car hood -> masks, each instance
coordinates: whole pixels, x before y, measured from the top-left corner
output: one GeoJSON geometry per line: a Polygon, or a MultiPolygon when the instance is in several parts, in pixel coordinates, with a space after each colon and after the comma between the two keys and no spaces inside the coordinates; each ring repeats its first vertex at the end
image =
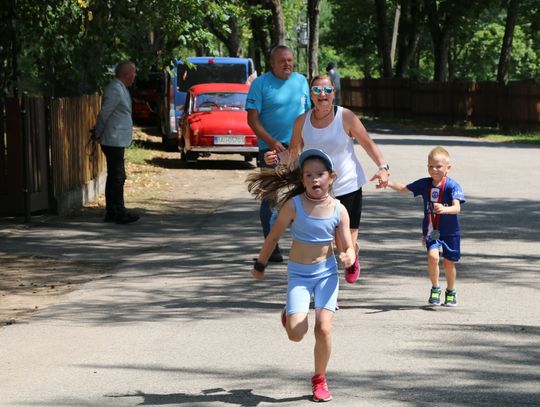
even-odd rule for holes
{"type": "Polygon", "coordinates": [[[252,135],[254,134],[247,122],[247,111],[217,111],[215,112],[201,112],[190,115],[189,120],[190,125],[193,129],[198,128],[200,134],[229,134],[252,135]]]}

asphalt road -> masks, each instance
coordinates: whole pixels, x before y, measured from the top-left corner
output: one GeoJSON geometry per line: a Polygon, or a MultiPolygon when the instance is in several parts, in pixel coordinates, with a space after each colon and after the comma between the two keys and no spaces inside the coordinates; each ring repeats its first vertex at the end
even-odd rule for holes
{"type": "MultiPolygon", "coordinates": [[[[0,406],[310,406],[310,382],[313,366],[313,335],[301,343],[289,343],[279,321],[286,285],[286,265],[270,265],[265,282],[257,282],[249,277],[250,264],[262,244],[256,204],[246,192],[234,192],[226,202],[196,202],[205,211],[171,211],[174,201],[168,203],[168,214],[148,213],[138,223],[124,227],[102,223],[100,218],[54,218],[29,228],[2,222],[0,234],[0,252],[23,256],[29,253],[118,263],[114,272],[71,293],[65,300],[21,322],[0,329],[0,406]]],[[[454,167],[451,175],[461,183],[468,201],[462,206],[462,260],[458,265],[458,308],[426,308],[429,289],[424,252],[420,244],[421,199],[367,186],[360,234],[362,274],[358,282],[351,286],[341,279],[340,308],[335,317],[334,346],[327,377],[334,397],[332,406],[540,406],[540,308],[539,295],[540,247],[538,232],[540,225],[540,150],[537,146],[495,144],[466,138],[396,133],[380,127],[370,132],[386,154],[394,180],[408,182],[426,175],[427,155],[431,147],[441,144],[449,149],[454,167]]],[[[366,164],[367,173],[373,173],[374,165],[366,164]]],[[[281,245],[289,247],[288,236],[281,245]]],[[[358,153],[367,162],[365,152],[358,153]]]]}

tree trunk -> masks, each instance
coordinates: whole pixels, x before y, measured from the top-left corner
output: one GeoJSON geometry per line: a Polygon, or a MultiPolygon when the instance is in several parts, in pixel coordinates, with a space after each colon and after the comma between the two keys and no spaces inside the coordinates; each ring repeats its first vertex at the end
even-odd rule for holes
{"type": "Polygon", "coordinates": [[[213,21],[209,17],[207,20],[207,25],[210,31],[227,47],[228,55],[234,57],[239,57],[242,55],[242,51],[240,37],[240,31],[238,25],[238,20],[236,16],[231,16],[227,22],[227,24],[230,30],[229,32],[223,32],[215,26],[213,21]]]}
{"type": "Polygon", "coordinates": [[[269,67],[268,62],[270,47],[265,30],[266,25],[265,23],[265,19],[259,16],[252,16],[251,21],[251,28],[253,37],[253,41],[256,52],[257,58],[254,62],[255,64],[255,68],[259,73],[263,73],[269,67]],[[262,67],[264,62],[264,68],[262,67]]]}
{"type": "Polygon", "coordinates": [[[252,14],[250,20],[250,26],[252,33],[252,43],[254,47],[250,52],[258,57],[254,61],[256,71],[262,73],[268,69],[270,53],[272,48],[278,45],[284,44],[285,38],[284,16],[280,0],[248,0],[248,5],[255,6],[271,11],[271,15],[267,18],[256,14],[252,14]],[[264,57],[264,69],[261,63],[264,57]]]}
{"type": "Polygon", "coordinates": [[[439,21],[440,19],[438,10],[436,0],[425,0],[425,4],[428,20],[428,24],[431,34],[433,46],[434,68],[434,82],[446,82],[449,45],[450,39],[450,29],[451,19],[447,17],[441,28],[439,21]]]}
{"type": "Polygon", "coordinates": [[[385,78],[390,78],[393,76],[392,71],[391,55],[386,14],[386,0],[375,0],[375,4],[377,23],[377,33],[379,53],[382,61],[382,76],[385,78]]]}
{"type": "Polygon", "coordinates": [[[518,11],[518,0],[509,0],[507,10],[507,16],[504,36],[502,44],[499,62],[498,66],[497,81],[502,84],[506,84],[508,80],[509,67],[511,59],[513,38],[515,29],[518,11]]]}
{"type": "Polygon", "coordinates": [[[320,5],[320,0],[308,0],[308,36],[309,40],[308,47],[308,81],[309,81],[318,74],[318,59],[319,37],[320,5]]]}
{"type": "Polygon", "coordinates": [[[400,78],[404,77],[411,66],[418,47],[420,36],[421,14],[418,2],[420,0],[401,0],[401,18],[398,39],[398,54],[395,71],[395,76],[400,78]]]}
{"type": "Polygon", "coordinates": [[[395,57],[398,35],[399,27],[401,16],[401,5],[398,3],[396,7],[394,18],[394,22],[392,35],[391,48],[391,63],[392,69],[394,66],[395,57]]]}
{"type": "Polygon", "coordinates": [[[271,48],[275,47],[275,46],[284,44],[285,40],[285,28],[283,11],[281,5],[281,0],[269,0],[269,7],[272,12],[271,38],[271,48]]]}

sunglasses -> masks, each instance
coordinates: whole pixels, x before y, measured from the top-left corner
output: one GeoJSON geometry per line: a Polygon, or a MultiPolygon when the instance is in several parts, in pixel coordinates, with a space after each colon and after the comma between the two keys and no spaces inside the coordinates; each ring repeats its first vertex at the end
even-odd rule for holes
{"type": "Polygon", "coordinates": [[[333,92],[334,91],[334,87],[332,86],[312,86],[311,89],[314,95],[319,95],[324,91],[325,94],[329,94],[333,92]]]}

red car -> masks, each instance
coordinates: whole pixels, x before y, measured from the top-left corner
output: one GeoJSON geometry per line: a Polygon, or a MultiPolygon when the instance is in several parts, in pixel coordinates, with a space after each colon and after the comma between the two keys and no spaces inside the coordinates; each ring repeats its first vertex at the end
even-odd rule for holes
{"type": "Polygon", "coordinates": [[[211,83],[196,85],[190,88],[188,92],[180,125],[179,145],[182,161],[195,162],[201,156],[208,156],[213,153],[226,154],[242,154],[247,163],[258,156],[258,145],[257,138],[247,123],[247,113],[245,106],[249,85],[230,83],[211,83]]]}
{"type": "Polygon", "coordinates": [[[158,106],[162,90],[163,72],[151,71],[145,79],[137,77],[132,87],[130,87],[130,91],[132,98],[132,117],[134,122],[143,123],[159,123],[158,106]]]}

